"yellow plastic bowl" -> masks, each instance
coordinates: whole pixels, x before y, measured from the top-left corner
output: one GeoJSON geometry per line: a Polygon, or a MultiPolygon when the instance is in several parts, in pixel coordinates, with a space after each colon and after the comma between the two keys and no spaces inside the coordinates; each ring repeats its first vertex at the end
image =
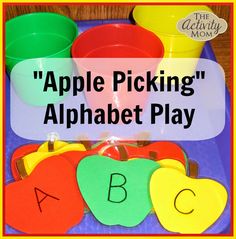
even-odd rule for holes
{"type": "Polygon", "coordinates": [[[213,12],[210,8],[206,6],[200,6],[194,5],[188,6],[184,5],[160,6],[140,6],[135,7],[133,11],[133,16],[136,24],[153,32],[160,38],[164,45],[165,51],[164,57],[187,58],[197,58],[200,56],[202,49],[204,45],[204,42],[196,41],[188,37],[184,34],[178,31],[176,25],[179,20],[186,17],[190,14],[195,11],[204,11],[213,12]]]}

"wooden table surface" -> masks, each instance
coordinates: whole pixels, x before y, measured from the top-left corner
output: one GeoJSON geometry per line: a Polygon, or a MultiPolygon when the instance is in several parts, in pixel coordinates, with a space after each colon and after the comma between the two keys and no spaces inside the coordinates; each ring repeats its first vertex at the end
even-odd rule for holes
{"type": "MultiPolygon", "coordinates": [[[[128,18],[130,15],[134,6],[135,5],[111,5],[113,4],[105,5],[84,5],[62,5],[58,6],[54,5],[15,5],[14,4],[6,6],[5,10],[6,20],[8,20],[16,16],[26,13],[32,12],[43,11],[56,12],[67,16],[75,20],[108,19],[117,19],[128,18]]],[[[228,23],[228,28],[226,32],[218,36],[211,41],[212,46],[218,62],[223,68],[225,72],[226,78],[226,83],[231,92],[233,80],[230,71],[230,65],[232,64],[230,56],[231,52],[230,47],[230,43],[233,39],[230,33],[230,25],[229,21],[230,17],[230,6],[226,4],[224,5],[209,5],[215,14],[220,17],[225,19],[228,23]]]]}

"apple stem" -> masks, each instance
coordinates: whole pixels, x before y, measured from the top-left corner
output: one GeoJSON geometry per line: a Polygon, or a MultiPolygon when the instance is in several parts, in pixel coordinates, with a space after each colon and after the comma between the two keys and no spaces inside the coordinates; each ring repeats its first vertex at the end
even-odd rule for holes
{"type": "Polygon", "coordinates": [[[127,161],[128,159],[128,154],[126,148],[122,145],[116,145],[117,150],[118,149],[120,156],[120,160],[123,161],[127,161]]]}
{"type": "Polygon", "coordinates": [[[48,151],[50,152],[54,151],[54,145],[55,141],[49,140],[48,143],[48,151]]]}
{"type": "Polygon", "coordinates": [[[85,140],[81,140],[77,142],[83,144],[86,150],[91,150],[92,146],[92,145],[91,141],[85,140]]]}
{"type": "Polygon", "coordinates": [[[54,146],[55,141],[59,139],[59,137],[58,133],[54,132],[52,132],[48,134],[48,151],[51,152],[55,150],[55,146],[54,148],[55,144],[54,146]]]}
{"type": "Polygon", "coordinates": [[[141,140],[143,141],[138,140],[137,142],[137,146],[140,147],[146,146],[150,144],[150,141],[146,140],[141,140]]]}
{"type": "Polygon", "coordinates": [[[197,178],[199,173],[199,169],[198,164],[197,162],[193,160],[189,160],[189,176],[192,178],[197,178]]]}
{"type": "Polygon", "coordinates": [[[108,149],[113,147],[118,150],[120,158],[120,161],[127,161],[128,159],[128,154],[126,149],[124,145],[118,144],[110,144],[106,146],[101,149],[98,153],[101,155],[103,155],[104,152],[108,149]]]}
{"type": "Polygon", "coordinates": [[[158,160],[157,159],[157,152],[151,151],[150,150],[149,155],[150,159],[154,161],[158,160]]]}
{"type": "Polygon", "coordinates": [[[21,158],[17,160],[16,163],[16,168],[21,178],[23,179],[28,176],[27,172],[26,172],[23,158],[21,158]]]}

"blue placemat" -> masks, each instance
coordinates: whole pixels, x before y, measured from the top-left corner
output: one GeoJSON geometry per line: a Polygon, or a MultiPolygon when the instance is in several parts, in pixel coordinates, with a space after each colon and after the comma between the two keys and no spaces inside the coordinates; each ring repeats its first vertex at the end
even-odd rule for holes
{"type": "MultiPolygon", "coordinates": [[[[180,141],[176,142],[184,148],[189,158],[198,162],[199,166],[199,177],[211,178],[220,182],[226,187],[229,195],[230,195],[230,120],[230,98],[228,90],[226,88],[226,116],[225,127],[222,133],[216,137],[212,139],[200,141],[180,141]]],[[[91,213],[87,213],[79,224],[75,226],[68,231],[69,234],[163,234],[170,233],[161,226],[155,214],[148,215],[144,221],[139,225],[132,228],[128,228],[120,226],[106,226],[101,224],[95,219],[91,213]]],[[[10,126],[10,87],[9,80],[7,77],[6,82],[6,149],[5,180],[6,184],[14,180],[13,179],[10,168],[10,162],[11,156],[15,149],[22,145],[30,143],[41,143],[41,141],[33,141],[24,139],[16,135],[12,130],[10,126]]],[[[228,233],[230,226],[230,197],[224,212],[214,225],[213,225],[204,233],[228,233]]],[[[91,21],[81,21],[77,22],[80,33],[94,26],[109,23],[131,23],[127,20],[95,20],[91,21]]],[[[203,50],[201,57],[202,58],[210,59],[216,61],[214,53],[209,42],[207,42],[203,50]]],[[[5,232],[11,234],[19,234],[20,232],[6,225],[5,232]]]]}

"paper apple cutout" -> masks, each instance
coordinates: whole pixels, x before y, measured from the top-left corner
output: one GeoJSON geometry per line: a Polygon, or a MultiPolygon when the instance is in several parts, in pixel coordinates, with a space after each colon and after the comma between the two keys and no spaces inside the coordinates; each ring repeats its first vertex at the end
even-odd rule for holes
{"type": "Polygon", "coordinates": [[[16,149],[13,153],[11,159],[11,171],[14,179],[16,180],[20,180],[21,179],[21,175],[20,177],[17,167],[16,162],[18,159],[23,157],[33,152],[37,151],[40,146],[39,144],[26,144],[28,145],[24,145],[16,149]]]}
{"type": "Polygon", "coordinates": [[[139,159],[128,161],[117,161],[105,156],[93,155],[84,158],[79,164],[77,170],[77,178],[79,187],[84,199],[88,205],[91,211],[98,221],[106,225],[120,225],[128,227],[132,227],[137,225],[142,222],[151,210],[152,206],[149,193],[149,184],[150,178],[153,172],[160,167],[159,164],[153,161],[145,159],[139,159]]]}
{"type": "Polygon", "coordinates": [[[196,233],[202,233],[214,223],[220,216],[224,210],[227,202],[227,192],[223,185],[211,179],[194,179],[186,176],[177,170],[168,168],[162,168],[155,171],[151,177],[150,186],[150,193],[155,212],[160,222],[165,229],[172,232],[181,233],[187,233],[191,234],[196,233]]]}
{"type": "Polygon", "coordinates": [[[95,152],[94,153],[98,152],[98,154],[110,157],[117,160],[130,160],[138,158],[144,158],[153,160],[158,162],[163,167],[167,167],[174,168],[185,174],[187,174],[189,166],[188,160],[184,152],[181,147],[176,144],[171,142],[167,142],[163,141],[164,142],[157,142],[146,145],[142,147],[138,147],[134,145],[116,142],[115,144],[110,144],[106,142],[103,143],[94,148],[95,152]]]}
{"type": "MultiPolygon", "coordinates": [[[[54,141],[53,151],[47,151],[49,142],[46,142],[39,147],[37,151],[32,152],[17,159],[16,156],[12,162],[12,168],[17,169],[14,171],[17,171],[20,176],[20,178],[24,178],[32,173],[32,172],[37,165],[42,161],[47,158],[55,155],[59,155],[65,152],[76,151],[86,151],[85,147],[81,144],[75,143],[69,144],[62,141],[54,141]]],[[[17,178],[15,175],[15,178],[19,179],[19,175],[17,178]]]]}
{"type": "Polygon", "coordinates": [[[175,169],[184,174],[185,176],[186,174],[186,169],[183,164],[176,160],[170,159],[163,159],[157,162],[160,164],[161,168],[170,168],[175,169]]]}
{"type": "Polygon", "coordinates": [[[56,151],[68,145],[70,143],[68,143],[64,141],[56,140],[50,141],[50,140],[46,142],[45,142],[42,144],[40,146],[37,151],[40,152],[51,152],[56,151]]]}
{"type": "Polygon", "coordinates": [[[81,221],[84,211],[83,199],[79,190],[76,179],[76,170],[66,159],[60,156],[54,156],[44,160],[36,166],[35,170],[28,177],[23,180],[18,181],[5,186],[5,222],[12,227],[22,232],[34,234],[52,234],[65,233],[70,228],[81,221]]]}

